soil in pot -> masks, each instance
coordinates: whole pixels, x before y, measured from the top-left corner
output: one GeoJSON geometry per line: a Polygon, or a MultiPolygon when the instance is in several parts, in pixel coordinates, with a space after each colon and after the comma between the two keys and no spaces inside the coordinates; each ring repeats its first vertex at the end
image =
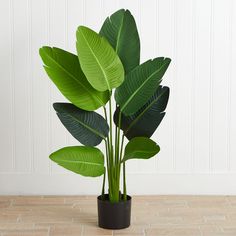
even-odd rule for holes
{"type": "Polygon", "coordinates": [[[107,229],[121,229],[126,228],[130,226],[131,210],[131,198],[128,194],[127,196],[127,200],[125,201],[121,201],[117,203],[110,203],[108,194],[105,194],[105,197],[103,201],[102,199],[102,195],[98,196],[97,200],[98,212],[98,223],[99,227],[107,229]]]}

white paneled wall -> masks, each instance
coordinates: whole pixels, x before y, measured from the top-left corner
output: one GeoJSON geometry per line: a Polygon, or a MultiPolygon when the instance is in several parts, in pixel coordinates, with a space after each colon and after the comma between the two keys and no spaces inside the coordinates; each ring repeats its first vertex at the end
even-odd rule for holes
{"type": "Polygon", "coordinates": [[[104,19],[113,12],[121,8],[129,9],[136,18],[141,40],[141,61],[158,56],[172,57],[172,63],[162,82],[172,90],[166,116],[158,130],[153,137],[161,146],[161,151],[156,158],[146,161],[129,161],[128,166],[128,192],[136,194],[236,194],[236,130],[236,2],[232,0],[116,0],[1,0],[0,5],[0,27],[1,31],[0,44],[0,98],[1,104],[0,127],[0,194],[92,194],[99,193],[101,185],[101,178],[85,178],[69,172],[50,162],[48,157],[49,153],[64,146],[76,144],[75,140],[68,134],[58,119],[51,105],[56,101],[64,101],[63,97],[44,73],[38,50],[43,45],[57,46],[75,53],[75,33],[77,26],[85,24],[98,32],[104,19]]]}

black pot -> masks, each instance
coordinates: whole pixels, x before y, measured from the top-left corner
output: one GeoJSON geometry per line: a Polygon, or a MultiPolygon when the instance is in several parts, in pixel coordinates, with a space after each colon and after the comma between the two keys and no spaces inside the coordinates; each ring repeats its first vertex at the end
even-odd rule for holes
{"type": "Polygon", "coordinates": [[[100,194],[97,199],[98,211],[98,223],[99,227],[107,229],[121,229],[126,228],[130,226],[131,206],[131,198],[128,194],[127,196],[127,200],[125,201],[121,201],[117,203],[110,203],[108,194],[105,194],[105,197],[103,201],[100,194]]]}

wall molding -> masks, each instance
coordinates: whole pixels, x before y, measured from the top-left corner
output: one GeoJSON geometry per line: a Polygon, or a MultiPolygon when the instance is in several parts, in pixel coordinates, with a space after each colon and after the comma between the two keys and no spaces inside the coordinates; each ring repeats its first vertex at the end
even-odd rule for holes
{"type": "MultiPolygon", "coordinates": [[[[191,195],[195,194],[202,195],[236,195],[236,182],[232,180],[236,179],[236,173],[187,174],[182,173],[170,174],[165,173],[155,174],[146,173],[140,174],[128,174],[127,179],[127,184],[128,192],[133,195],[138,194],[184,194],[191,195]],[[137,188],[137,181],[139,184],[139,188],[137,188]]],[[[54,174],[37,174],[27,173],[29,174],[21,173],[4,173],[0,174],[0,195],[7,195],[69,195],[100,194],[102,181],[102,178],[87,178],[72,174],[68,172],[63,174],[62,173],[54,174]]]]}

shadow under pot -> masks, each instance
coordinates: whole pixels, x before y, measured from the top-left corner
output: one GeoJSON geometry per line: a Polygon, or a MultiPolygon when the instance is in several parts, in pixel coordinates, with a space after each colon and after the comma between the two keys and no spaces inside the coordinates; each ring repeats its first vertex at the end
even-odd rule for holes
{"type": "Polygon", "coordinates": [[[97,200],[98,212],[98,223],[99,227],[107,229],[122,229],[126,228],[130,226],[131,210],[131,198],[128,194],[127,196],[127,200],[125,201],[121,201],[117,203],[110,203],[108,194],[105,194],[105,197],[102,201],[102,195],[98,196],[97,200]]]}

